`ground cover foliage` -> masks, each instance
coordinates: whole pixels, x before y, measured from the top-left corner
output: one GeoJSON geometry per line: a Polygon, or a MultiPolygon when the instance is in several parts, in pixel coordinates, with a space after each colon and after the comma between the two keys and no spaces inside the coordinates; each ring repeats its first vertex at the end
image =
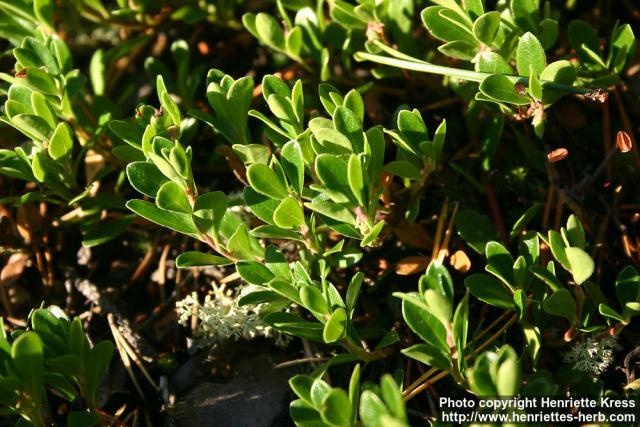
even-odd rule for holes
{"type": "MultiPolygon", "coordinates": [[[[191,425],[184,413],[200,413],[210,399],[229,397],[200,392],[202,384],[234,383],[234,366],[266,360],[267,370],[287,385],[281,405],[271,405],[269,417],[247,402],[227,425],[376,426],[438,425],[438,396],[543,396],[638,397],[640,262],[637,131],[640,84],[636,42],[640,9],[630,1],[445,0],[277,1],[0,0],[0,187],[1,305],[4,331],[0,339],[0,408],[3,425],[191,425]]],[[[244,389],[260,388],[248,379],[244,389]]]]}

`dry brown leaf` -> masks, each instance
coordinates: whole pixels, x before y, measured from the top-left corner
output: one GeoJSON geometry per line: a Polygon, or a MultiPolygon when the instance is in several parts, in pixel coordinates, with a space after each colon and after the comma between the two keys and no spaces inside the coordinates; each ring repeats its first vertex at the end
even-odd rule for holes
{"type": "Polygon", "coordinates": [[[428,250],[432,248],[433,243],[431,238],[421,225],[417,223],[410,224],[403,224],[402,226],[394,228],[393,231],[396,237],[404,244],[411,247],[428,250]]]}
{"type": "Polygon", "coordinates": [[[401,275],[410,275],[419,273],[427,269],[428,263],[428,258],[423,256],[410,256],[400,260],[396,263],[395,270],[396,274],[401,275]]]}
{"type": "Polygon", "coordinates": [[[93,150],[88,150],[85,159],[85,173],[87,182],[92,182],[98,171],[103,168],[106,162],[105,158],[99,153],[93,150]]]}
{"type": "Polygon", "coordinates": [[[456,270],[462,273],[466,273],[470,270],[471,266],[471,262],[469,258],[465,252],[460,249],[452,254],[449,260],[450,265],[456,270]]]}
{"type": "Polygon", "coordinates": [[[10,283],[14,281],[23,273],[26,263],[29,258],[29,255],[25,253],[15,253],[10,256],[6,264],[0,272],[0,281],[6,284],[10,283]]]}

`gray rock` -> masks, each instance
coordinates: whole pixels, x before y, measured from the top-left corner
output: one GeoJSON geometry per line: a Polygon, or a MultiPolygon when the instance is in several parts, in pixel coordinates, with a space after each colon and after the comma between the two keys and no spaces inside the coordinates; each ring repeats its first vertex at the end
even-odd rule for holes
{"type": "Polygon", "coordinates": [[[266,357],[254,356],[240,361],[236,366],[231,381],[226,383],[203,382],[197,385],[179,400],[173,411],[173,419],[178,427],[219,426],[224,427],[271,427],[292,425],[288,418],[288,405],[291,399],[286,373],[274,369],[272,364],[266,357]]]}

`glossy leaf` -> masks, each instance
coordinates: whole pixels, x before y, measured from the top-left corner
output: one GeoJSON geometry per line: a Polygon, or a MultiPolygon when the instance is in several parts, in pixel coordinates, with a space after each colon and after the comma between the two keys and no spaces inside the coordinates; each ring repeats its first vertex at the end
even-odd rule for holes
{"type": "Polygon", "coordinates": [[[195,251],[189,251],[181,254],[176,258],[176,267],[181,268],[201,267],[215,265],[230,265],[232,262],[226,258],[212,254],[195,251]]]}
{"type": "Polygon", "coordinates": [[[542,73],[546,66],[546,59],[544,49],[536,37],[532,33],[528,32],[519,39],[516,55],[516,63],[518,71],[521,76],[529,76],[532,71],[539,75],[542,73]]]}
{"type": "Polygon", "coordinates": [[[345,310],[340,307],[335,310],[327,321],[324,326],[323,333],[323,339],[325,343],[331,343],[335,342],[339,340],[346,334],[347,320],[347,316],[345,310]]]}
{"type": "Polygon", "coordinates": [[[247,170],[247,177],[252,188],[260,194],[277,199],[283,199],[289,195],[285,184],[277,174],[266,164],[251,164],[247,170]]]}

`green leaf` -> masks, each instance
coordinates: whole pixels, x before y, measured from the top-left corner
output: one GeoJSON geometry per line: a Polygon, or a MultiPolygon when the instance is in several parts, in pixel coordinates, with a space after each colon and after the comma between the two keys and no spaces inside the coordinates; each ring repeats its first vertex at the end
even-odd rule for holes
{"type": "MultiPolygon", "coordinates": [[[[568,61],[562,60],[553,62],[546,67],[540,75],[540,79],[543,81],[551,81],[572,86],[576,78],[577,69],[568,61]]],[[[561,98],[565,93],[559,91],[543,88],[543,102],[545,105],[549,105],[561,98]]]]}
{"type": "Polygon", "coordinates": [[[93,54],[90,61],[89,68],[89,73],[91,82],[93,89],[94,94],[99,96],[103,96],[104,94],[106,83],[105,79],[106,73],[106,65],[104,51],[103,49],[97,49],[93,54]]]}
{"type": "Polygon", "coordinates": [[[49,103],[43,94],[39,92],[32,92],[31,97],[31,102],[33,111],[36,116],[43,118],[52,129],[56,127],[57,121],[55,114],[49,103]]]}
{"type": "Polygon", "coordinates": [[[451,41],[439,46],[438,51],[447,56],[458,59],[470,61],[474,59],[477,54],[477,46],[464,41],[451,41]]]}
{"type": "Polygon", "coordinates": [[[421,179],[421,174],[420,169],[410,162],[405,160],[395,160],[397,161],[392,161],[383,166],[383,170],[403,178],[417,180],[421,179]]]}
{"type": "Polygon", "coordinates": [[[211,254],[197,251],[188,251],[179,255],[176,259],[176,267],[181,268],[201,267],[215,265],[229,265],[232,263],[229,259],[211,254]]]}
{"type": "Polygon", "coordinates": [[[108,125],[111,131],[119,137],[130,145],[138,149],[142,149],[141,141],[142,141],[144,133],[144,129],[140,126],[136,124],[120,120],[113,120],[108,125]]]}
{"type": "Polygon", "coordinates": [[[321,426],[322,421],[319,413],[312,404],[300,399],[298,399],[291,402],[289,406],[289,414],[294,423],[301,426],[321,426]]]}
{"type": "Polygon", "coordinates": [[[453,336],[456,347],[463,357],[466,348],[468,331],[469,305],[468,300],[469,300],[468,291],[458,305],[454,314],[452,325],[453,327],[453,336]]]}
{"type": "Polygon", "coordinates": [[[274,239],[285,239],[297,241],[303,241],[302,236],[297,232],[280,228],[274,225],[263,225],[255,228],[251,231],[251,235],[259,238],[274,239]]]}
{"type": "Polygon", "coordinates": [[[416,109],[411,111],[407,110],[402,110],[398,113],[397,124],[398,129],[399,129],[404,137],[413,145],[418,146],[420,143],[429,139],[428,131],[420,112],[416,109]]]}
{"type": "Polygon", "coordinates": [[[244,260],[254,260],[257,254],[254,245],[255,241],[249,233],[248,228],[244,223],[239,223],[235,232],[228,238],[227,245],[227,249],[239,259],[244,260]]]}
{"type": "MultiPolygon", "coordinates": [[[[321,181],[328,189],[342,194],[348,199],[353,199],[351,190],[349,186],[348,171],[348,165],[343,159],[335,155],[329,154],[321,154],[316,157],[315,168],[318,175],[321,181]]],[[[330,194],[330,196],[336,203],[344,202],[344,200],[337,199],[330,194]]]]}
{"type": "Polygon", "coordinates": [[[307,375],[295,375],[288,380],[290,387],[299,398],[312,405],[311,394],[311,388],[314,381],[314,377],[307,375]]]}
{"type": "Polygon", "coordinates": [[[266,13],[258,13],[255,18],[255,28],[258,38],[264,43],[274,48],[281,50],[287,49],[286,48],[284,33],[280,25],[275,18],[266,13]]]}
{"type": "Polygon", "coordinates": [[[292,285],[289,280],[284,280],[277,278],[267,283],[267,286],[275,292],[293,302],[299,305],[304,306],[300,298],[300,294],[298,288],[292,285]]]}
{"type": "Polygon", "coordinates": [[[289,195],[285,184],[279,175],[274,172],[270,167],[264,164],[257,163],[250,165],[247,169],[247,178],[252,188],[259,193],[272,198],[279,199],[283,199],[289,195]]]}
{"type": "Polygon", "coordinates": [[[352,144],[349,138],[333,128],[322,127],[318,129],[312,129],[313,135],[320,145],[324,147],[328,152],[338,154],[349,154],[354,151],[352,144]]]}
{"type": "Polygon", "coordinates": [[[535,31],[537,28],[537,24],[540,19],[539,7],[540,1],[538,0],[512,0],[510,4],[515,22],[519,28],[525,31],[535,31]]]}
{"type": "Polygon", "coordinates": [[[449,349],[446,340],[446,332],[442,323],[432,314],[430,309],[417,294],[394,294],[394,296],[403,298],[402,307],[403,318],[412,331],[416,333],[422,340],[442,349],[449,349]]]}
{"type": "Polygon", "coordinates": [[[552,253],[554,257],[567,271],[571,271],[571,267],[568,259],[566,255],[566,246],[562,238],[561,234],[553,230],[549,230],[548,237],[548,243],[552,253]]]}
{"type": "Polygon", "coordinates": [[[621,270],[616,279],[615,288],[617,299],[621,306],[624,307],[629,303],[640,302],[640,276],[634,266],[627,266],[621,270]]]}
{"type": "Polygon", "coordinates": [[[301,52],[303,45],[303,32],[301,27],[296,26],[288,32],[285,42],[287,52],[294,56],[299,56],[301,52]]]}
{"type": "Polygon", "coordinates": [[[451,363],[448,355],[438,348],[428,343],[420,343],[404,349],[401,351],[404,355],[427,365],[447,371],[451,370],[451,363]]]}
{"type": "Polygon", "coordinates": [[[94,396],[103,378],[106,374],[113,354],[114,349],[113,344],[109,341],[101,341],[92,348],[87,355],[87,359],[85,364],[86,374],[86,381],[89,394],[94,396]]]}
{"type": "Polygon", "coordinates": [[[239,275],[246,281],[251,284],[258,285],[262,285],[269,282],[275,278],[274,274],[266,267],[260,263],[252,261],[242,261],[236,264],[236,268],[239,275]]]}
{"type": "Polygon", "coordinates": [[[14,368],[17,375],[22,382],[22,386],[29,392],[29,399],[32,399],[32,403],[40,404],[44,390],[44,359],[42,342],[36,333],[29,331],[21,334],[13,343],[11,349],[11,355],[14,368]]]}
{"type": "Polygon", "coordinates": [[[268,97],[267,101],[269,108],[274,115],[283,122],[292,126],[296,126],[298,123],[298,119],[295,113],[290,99],[285,97],[278,94],[272,94],[268,97]]]}
{"type": "Polygon", "coordinates": [[[147,196],[155,198],[161,186],[170,180],[164,176],[154,164],[143,161],[137,161],[127,165],[126,172],[130,183],[137,191],[147,196]]]}
{"type": "Polygon", "coordinates": [[[576,302],[569,291],[563,288],[556,291],[545,299],[543,303],[543,307],[544,311],[550,314],[566,318],[568,320],[573,323],[576,319],[576,302]]]}
{"type": "Polygon", "coordinates": [[[262,86],[263,94],[265,101],[273,94],[277,94],[285,98],[291,98],[291,91],[289,87],[281,78],[274,75],[267,74],[263,77],[262,82],[262,86]]]}
{"type": "Polygon", "coordinates": [[[131,200],[126,203],[127,208],[142,217],[150,221],[181,233],[195,237],[199,235],[199,231],[195,225],[191,216],[183,213],[164,210],[157,207],[152,203],[142,200],[131,200]]]}
{"type": "Polygon", "coordinates": [[[184,188],[178,184],[172,181],[163,184],[158,191],[156,198],[156,202],[158,207],[165,210],[187,214],[192,214],[192,209],[185,192],[184,188]]]}
{"type": "Polygon", "coordinates": [[[332,314],[331,316],[325,324],[323,330],[323,339],[325,343],[331,343],[335,342],[339,340],[346,334],[347,320],[347,316],[345,311],[342,307],[338,307],[332,314]]]}
{"type": "Polygon", "coordinates": [[[13,117],[11,121],[14,126],[28,137],[35,141],[42,142],[49,140],[52,132],[52,129],[44,119],[38,116],[26,114],[20,114],[13,117]]]}
{"type": "Polygon", "coordinates": [[[533,265],[528,268],[535,276],[541,280],[546,284],[554,291],[556,291],[563,288],[562,284],[559,281],[556,277],[555,274],[550,271],[546,268],[542,266],[538,265],[533,265]]]}
{"type": "Polygon", "coordinates": [[[365,186],[361,158],[353,153],[349,158],[347,169],[349,186],[353,195],[361,206],[365,206],[365,186]]]}
{"type": "Polygon", "coordinates": [[[242,296],[238,301],[238,306],[251,305],[255,305],[267,303],[274,303],[286,305],[288,301],[278,294],[274,292],[270,291],[252,291],[242,296]]]}
{"type": "Polygon", "coordinates": [[[283,199],[273,213],[273,218],[276,225],[285,229],[298,229],[305,225],[305,218],[303,210],[298,201],[290,197],[288,197],[283,199]]]}
{"type": "Polygon", "coordinates": [[[375,242],[380,233],[384,227],[385,223],[384,219],[377,222],[363,238],[360,244],[361,247],[366,247],[375,242]]]}
{"type": "Polygon", "coordinates": [[[512,297],[502,284],[494,278],[485,274],[473,274],[465,278],[464,283],[469,290],[470,293],[480,300],[488,304],[507,309],[514,309],[513,299],[512,297]]]}
{"type": "Polygon", "coordinates": [[[603,303],[599,304],[598,309],[599,313],[604,316],[621,322],[625,322],[629,321],[625,317],[609,306],[606,304],[603,303]]]}
{"type": "Polygon", "coordinates": [[[268,148],[266,146],[259,144],[249,144],[245,145],[241,144],[234,144],[232,147],[234,152],[238,157],[244,164],[261,163],[268,163],[270,155],[268,148]]]}
{"type": "MultiPolygon", "coordinates": [[[[341,98],[340,93],[335,87],[327,83],[321,83],[318,85],[318,89],[320,101],[328,114],[332,115],[337,105],[336,103],[331,95],[337,96],[341,98]]],[[[344,103],[342,99],[339,99],[340,103],[344,103]]]]}
{"type": "Polygon", "coordinates": [[[48,146],[48,154],[55,160],[62,159],[70,153],[73,146],[72,134],[69,125],[61,121],[55,129],[48,146]]]}
{"type": "Polygon", "coordinates": [[[265,264],[268,269],[277,277],[287,280],[290,278],[290,271],[289,264],[287,260],[283,254],[276,246],[272,245],[267,245],[265,252],[265,264]]]}
{"type": "Polygon", "coordinates": [[[33,0],[33,8],[35,16],[38,20],[41,23],[51,30],[55,30],[53,14],[53,6],[54,8],[53,0],[33,0]]]}
{"type": "Polygon", "coordinates": [[[318,213],[343,223],[354,225],[356,221],[355,216],[350,210],[343,206],[335,203],[322,201],[315,201],[317,202],[304,203],[304,206],[318,213]]]}
{"type": "Polygon", "coordinates": [[[352,415],[351,420],[352,424],[356,422],[360,395],[360,364],[356,364],[354,368],[349,381],[348,394],[350,402],[351,409],[352,415]]]}
{"type": "Polygon", "coordinates": [[[486,246],[489,241],[495,241],[499,240],[499,235],[495,226],[491,220],[485,215],[481,214],[474,210],[464,209],[457,212],[455,222],[458,233],[466,243],[478,253],[484,254],[486,246]]]}
{"type": "Polygon", "coordinates": [[[128,216],[99,223],[92,226],[83,233],[82,244],[85,247],[92,247],[100,245],[113,239],[125,231],[133,221],[133,215],[128,215],[128,216]]]}
{"type": "MultiPolygon", "coordinates": [[[[355,114],[359,122],[362,123],[364,119],[365,109],[364,102],[361,94],[356,89],[352,89],[345,95],[343,105],[355,114]]],[[[333,112],[329,113],[333,116],[333,112]]]]}
{"type": "Polygon", "coordinates": [[[448,297],[433,289],[427,289],[424,294],[425,301],[429,309],[434,316],[440,320],[443,325],[448,325],[452,317],[452,301],[448,297]]]}
{"type": "Polygon", "coordinates": [[[488,73],[493,74],[504,74],[509,75],[513,74],[513,69],[505,59],[498,53],[489,51],[484,51],[486,52],[481,52],[478,56],[478,61],[476,65],[476,71],[488,73]]]}
{"type": "Polygon", "coordinates": [[[419,284],[419,289],[420,293],[424,293],[428,289],[432,289],[445,296],[449,301],[453,301],[453,282],[448,270],[442,263],[436,260],[430,262],[424,275],[420,277],[419,284]]]}
{"type": "Polygon", "coordinates": [[[543,97],[543,92],[541,84],[537,74],[531,66],[531,71],[529,77],[529,88],[528,86],[529,93],[533,98],[537,100],[542,101],[543,97]]]}
{"type": "Polygon", "coordinates": [[[483,94],[496,101],[501,102],[518,105],[529,105],[531,101],[529,97],[518,93],[513,83],[504,75],[495,74],[487,77],[480,83],[480,90],[483,94]]]}
{"type": "Polygon", "coordinates": [[[598,57],[601,55],[600,40],[594,27],[585,21],[579,20],[572,20],[568,27],[568,33],[570,44],[575,50],[582,62],[593,63],[593,59],[589,52],[593,52],[598,57]]]}
{"type": "Polygon", "coordinates": [[[364,146],[364,137],[362,127],[362,123],[358,118],[354,112],[347,108],[342,106],[338,106],[333,113],[333,121],[335,129],[339,132],[348,137],[355,152],[360,154],[363,150],[364,146]]]}
{"type": "Polygon", "coordinates": [[[279,204],[279,200],[273,199],[255,191],[250,187],[245,187],[243,194],[244,201],[254,215],[263,221],[270,224],[274,224],[273,213],[279,204]]]}
{"type": "Polygon", "coordinates": [[[331,426],[341,427],[343,426],[351,426],[351,403],[347,394],[344,390],[338,388],[334,388],[326,395],[322,402],[320,414],[324,422],[331,426]]]}
{"type": "Polygon", "coordinates": [[[386,374],[381,378],[380,387],[384,401],[391,412],[394,415],[403,422],[406,423],[407,421],[405,405],[400,389],[390,374],[386,374]]]}
{"type": "Polygon", "coordinates": [[[288,334],[318,342],[323,342],[322,332],[324,327],[319,323],[304,320],[298,316],[288,313],[275,312],[265,316],[264,321],[279,330],[288,334]]]}
{"type": "Polygon", "coordinates": [[[476,19],[473,26],[473,31],[476,38],[486,45],[491,46],[498,32],[500,25],[500,13],[496,11],[487,12],[476,19]]]}
{"type": "Polygon", "coordinates": [[[216,237],[220,228],[227,209],[227,201],[225,193],[217,191],[200,194],[196,200],[193,207],[193,220],[201,232],[205,233],[214,238],[216,237]]]}
{"type": "Polygon", "coordinates": [[[41,92],[46,95],[58,95],[59,93],[57,85],[55,79],[51,75],[44,71],[38,68],[26,68],[26,83],[30,88],[35,89],[41,92]]]}
{"type": "Polygon", "coordinates": [[[315,407],[320,408],[324,400],[331,391],[333,389],[325,381],[320,378],[316,378],[312,385],[310,393],[311,395],[311,399],[315,407]]]}
{"type": "Polygon", "coordinates": [[[616,73],[621,73],[627,65],[632,61],[635,54],[635,45],[636,47],[635,37],[632,29],[629,24],[625,24],[617,27],[612,35],[609,50],[610,50],[609,54],[612,60],[613,70],[616,73]]]}
{"type": "Polygon", "coordinates": [[[513,269],[514,262],[513,258],[508,250],[498,242],[488,242],[485,251],[488,265],[484,269],[500,279],[504,284],[513,289],[515,285],[515,279],[513,269]]]}
{"type": "Polygon", "coordinates": [[[569,247],[564,250],[569,263],[571,272],[575,282],[579,285],[588,279],[593,274],[595,266],[592,258],[582,249],[575,247],[569,247]]]}
{"type": "Polygon", "coordinates": [[[301,287],[299,291],[300,299],[306,308],[313,312],[321,315],[325,315],[330,313],[330,309],[328,304],[326,300],[321,291],[317,288],[313,286],[306,285],[301,287]]]}
{"type": "MultiPolygon", "coordinates": [[[[389,427],[388,424],[382,424],[385,416],[388,416],[388,411],[385,405],[378,395],[374,393],[374,391],[368,389],[363,391],[360,400],[360,408],[359,406],[360,418],[365,426],[378,427],[389,427]]],[[[395,426],[389,426],[390,427],[397,427],[395,426]]]]}
{"type": "Polygon", "coordinates": [[[499,396],[510,397],[517,395],[521,385],[521,372],[520,363],[516,354],[511,347],[506,346],[501,349],[500,359],[504,358],[498,368],[496,375],[496,388],[499,396]],[[504,354],[501,350],[505,350],[504,354]]]}
{"type": "Polygon", "coordinates": [[[544,49],[536,37],[532,33],[527,32],[519,40],[516,53],[516,65],[520,76],[528,77],[532,71],[539,75],[542,73],[546,66],[546,59],[544,49]]]}
{"type": "Polygon", "coordinates": [[[540,42],[542,46],[545,50],[551,48],[555,43],[558,38],[559,32],[559,25],[557,20],[549,18],[547,18],[540,21],[540,30],[538,33],[540,42]]]}
{"type": "Polygon", "coordinates": [[[450,9],[440,6],[432,6],[422,10],[421,17],[424,25],[434,37],[447,42],[460,40],[465,41],[471,44],[478,44],[471,28],[470,19],[467,17],[466,21],[461,15],[450,9]]]}
{"type": "Polygon", "coordinates": [[[568,246],[576,247],[584,249],[586,244],[585,232],[581,222],[576,216],[572,214],[567,221],[567,229],[562,228],[561,231],[564,238],[565,242],[568,246]]]}
{"type": "Polygon", "coordinates": [[[282,148],[281,157],[280,159],[282,167],[288,180],[298,195],[302,195],[304,183],[304,162],[301,148],[298,141],[293,140],[286,143],[282,148]]]}
{"type": "Polygon", "coordinates": [[[156,81],[157,90],[159,99],[164,111],[166,111],[171,119],[173,123],[178,129],[180,128],[181,116],[180,111],[176,103],[167,91],[162,75],[158,75],[156,81]]]}
{"type": "Polygon", "coordinates": [[[355,304],[360,293],[361,286],[364,278],[364,273],[358,271],[351,279],[348,286],[346,296],[346,306],[348,317],[351,318],[355,307],[355,304]]]}

